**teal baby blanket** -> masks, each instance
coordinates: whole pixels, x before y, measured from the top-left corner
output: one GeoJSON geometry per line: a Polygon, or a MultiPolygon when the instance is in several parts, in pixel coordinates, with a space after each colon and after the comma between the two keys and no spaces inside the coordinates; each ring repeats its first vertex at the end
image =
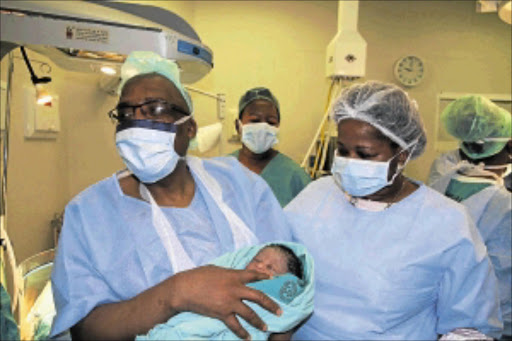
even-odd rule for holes
{"type": "MultiPolygon", "coordinates": [[[[307,251],[305,247],[299,244],[290,242],[272,242],[243,248],[231,253],[226,254],[214,260],[210,264],[235,269],[244,269],[250,260],[264,247],[270,244],[281,244],[287,246],[295,253],[302,263],[304,278],[300,279],[291,274],[276,276],[272,279],[251,283],[247,285],[265,293],[279,304],[283,312],[282,316],[277,316],[267,311],[254,303],[246,302],[262,319],[268,326],[266,333],[253,327],[240,317],[239,320],[242,325],[251,335],[252,340],[267,340],[269,335],[273,333],[281,333],[289,331],[310,315],[313,310],[314,288],[314,264],[311,256],[307,251]]],[[[233,333],[219,320],[188,312],[177,314],[165,323],[157,325],[145,335],[137,336],[136,340],[238,340],[239,338],[233,333]]]]}

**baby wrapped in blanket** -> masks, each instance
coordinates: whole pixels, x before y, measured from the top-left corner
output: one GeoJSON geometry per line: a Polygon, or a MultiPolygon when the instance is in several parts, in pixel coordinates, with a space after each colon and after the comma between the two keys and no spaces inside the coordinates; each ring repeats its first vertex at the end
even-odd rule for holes
{"type": "MultiPolygon", "coordinates": [[[[302,245],[289,242],[280,242],[279,244],[271,243],[243,248],[231,253],[225,254],[210,263],[214,265],[236,269],[250,269],[266,273],[274,277],[270,279],[247,284],[249,286],[263,292],[279,304],[283,312],[281,316],[277,316],[251,302],[246,302],[262,319],[268,325],[268,330],[264,332],[253,327],[244,320],[239,318],[240,323],[250,334],[252,340],[267,340],[270,334],[287,332],[296,326],[311,314],[313,309],[314,279],[313,275],[314,269],[312,257],[302,245]]],[[[136,340],[235,340],[240,339],[219,320],[193,313],[185,312],[174,316],[165,323],[157,325],[145,335],[137,336],[136,340]]]]}

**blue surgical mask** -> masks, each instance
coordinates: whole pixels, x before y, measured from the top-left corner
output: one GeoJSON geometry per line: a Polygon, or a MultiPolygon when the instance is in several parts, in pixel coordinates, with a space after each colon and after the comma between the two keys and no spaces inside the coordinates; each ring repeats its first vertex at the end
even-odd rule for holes
{"type": "Polygon", "coordinates": [[[265,122],[261,122],[257,123],[251,123],[242,125],[242,136],[241,140],[244,145],[255,154],[260,154],[265,152],[278,142],[278,138],[277,137],[279,129],[276,127],[272,126],[265,122]]]}
{"type": "Polygon", "coordinates": [[[403,165],[399,165],[395,173],[389,181],[388,178],[389,166],[391,162],[399,153],[395,155],[389,160],[384,162],[380,161],[374,161],[349,158],[338,156],[336,151],[331,171],[335,181],[341,188],[345,192],[350,195],[356,197],[364,197],[374,193],[393,183],[396,177],[405,166],[406,161],[403,165]]]}
{"type": "Polygon", "coordinates": [[[128,168],[138,179],[144,183],[154,183],[160,180],[174,171],[179,160],[183,158],[175,151],[174,147],[177,125],[184,123],[191,116],[186,116],[173,124],[148,120],[131,120],[122,122],[117,126],[116,139],[116,146],[119,154],[128,168]]]}

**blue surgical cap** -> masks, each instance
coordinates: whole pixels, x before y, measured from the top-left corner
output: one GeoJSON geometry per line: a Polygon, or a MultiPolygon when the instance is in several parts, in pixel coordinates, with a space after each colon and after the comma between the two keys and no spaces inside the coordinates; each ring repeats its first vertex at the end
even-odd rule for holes
{"type": "Polygon", "coordinates": [[[157,73],[170,80],[176,87],[179,90],[186,102],[190,112],[193,113],[193,107],[191,99],[188,93],[180,81],[180,71],[178,65],[173,61],[164,58],[154,52],[148,51],[134,51],[129,54],[121,68],[121,82],[119,86],[119,94],[128,80],[137,75],[153,73],[157,73]]]}

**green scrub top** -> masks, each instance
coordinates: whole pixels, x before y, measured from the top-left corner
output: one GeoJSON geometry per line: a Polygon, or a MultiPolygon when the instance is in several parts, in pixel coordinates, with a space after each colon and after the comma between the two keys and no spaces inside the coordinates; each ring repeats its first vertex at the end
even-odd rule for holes
{"type": "MultiPolygon", "coordinates": [[[[308,175],[294,160],[279,152],[267,165],[259,175],[265,180],[272,190],[282,207],[284,207],[304,188],[311,182],[311,178],[308,175]]],[[[238,159],[240,149],[230,154],[238,159]]]]}
{"type": "Polygon", "coordinates": [[[458,202],[461,202],[467,199],[471,196],[481,191],[492,184],[488,182],[474,182],[460,181],[459,179],[453,178],[450,182],[446,190],[445,195],[450,198],[458,202]]]}
{"type": "Polygon", "coordinates": [[[4,288],[3,284],[0,284],[0,299],[1,303],[0,324],[0,340],[20,340],[20,336],[19,334],[18,327],[12,315],[11,311],[10,296],[4,288]]]}

